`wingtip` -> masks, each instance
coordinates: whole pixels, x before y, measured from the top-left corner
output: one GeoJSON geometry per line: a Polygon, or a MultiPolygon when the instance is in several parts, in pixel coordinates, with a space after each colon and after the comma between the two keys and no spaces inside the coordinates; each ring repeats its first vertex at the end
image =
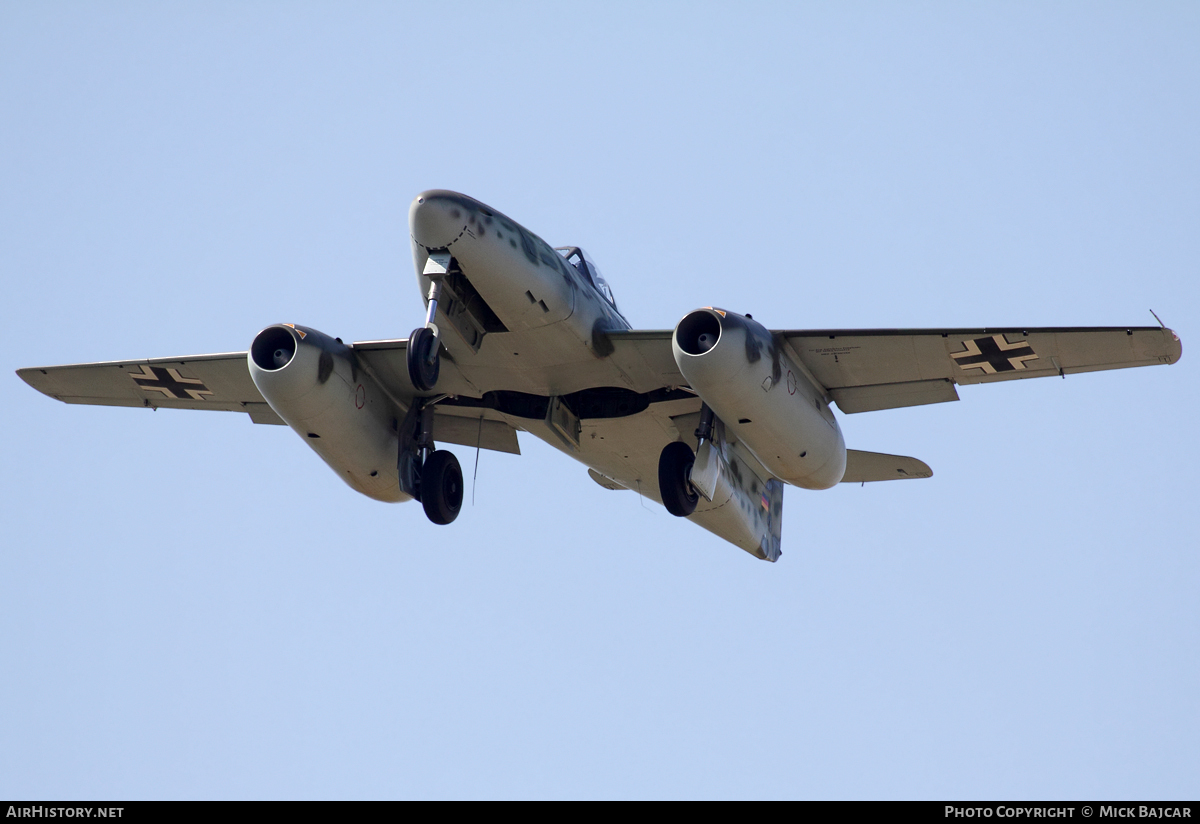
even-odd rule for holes
{"type": "Polygon", "coordinates": [[[37,388],[34,382],[34,375],[40,371],[37,367],[31,368],[20,368],[15,370],[15,374],[30,386],[36,389],[37,388]]]}
{"type": "Polygon", "coordinates": [[[1172,339],[1167,343],[1171,348],[1168,354],[1168,364],[1174,364],[1180,360],[1182,353],[1182,343],[1178,334],[1172,329],[1164,327],[1164,333],[1169,333],[1172,339]]]}
{"type": "Polygon", "coordinates": [[[33,367],[16,369],[15,371],[17,376],[33,389],[46,396],[56,400],[62,400],[57,395],[53,394],[45,378],[47,373],[45,368],[33,367]]]}

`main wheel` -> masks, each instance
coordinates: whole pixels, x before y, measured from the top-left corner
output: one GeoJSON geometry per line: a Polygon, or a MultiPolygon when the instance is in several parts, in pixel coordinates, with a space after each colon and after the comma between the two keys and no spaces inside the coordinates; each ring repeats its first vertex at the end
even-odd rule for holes
{"type": "Polygon", "coordinates": [[[421,474],[421,500],[425,513],[433,523],[443,525],[453,522],[461,510],[464,489],[463,478],[459,462],[453,453],[445,450],[433,451],[426,459],[421,474]]]}
{"type": "Polygon", "coordinates": [[[659,464],[659,485],[661,498],[666,509],[675,516],[684,517],[693,513],[698,503],[699,495],[692,487],[688,479],[695,460],[693,450],[685,443],[678,440],[667,445],[661,453],[659,464]]]}
{"type": "Polygon", "coordinates": [[[431,329],[427,327],[422,327],[413,331],[407,345],[407,363],[410,379],[415,387],[422,392],[432,390],[436,384],[440,373],[440,356],[434,349],[439,345],[431,329]]]}

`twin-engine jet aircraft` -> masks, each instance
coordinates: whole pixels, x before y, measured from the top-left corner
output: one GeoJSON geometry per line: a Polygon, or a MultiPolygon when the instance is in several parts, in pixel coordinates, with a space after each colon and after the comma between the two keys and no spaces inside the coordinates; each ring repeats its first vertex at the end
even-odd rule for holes
{"type": "Polygon", "coordinates": [[[1176,362],[1182,353],[1179,338],[1166,327],[772,331],[747,316],[710,306],[690,312],[670,331],[632,331],[594,261],[578,247],[553,248],[513,220],[469,197],[448,191],[426,191],[413,200],[409,216],[412,254],[427,309],[425,324],[405,339],[345,343],[308,327],[278,323],[259,332],[246,352],[20,369],[17,373],[35,389],[67,403],[243,411],[257,424],[287,424],[353,489],[382,502],[420,501],[432,522],[449,525],[461,511],[464,483],[458,459],[434,444],[447,443],[519,454],[517,430],[529,432],[586,465],[590,476],[604,488],[634,490],[763,560],[780,557],[783,484],[821,491],[837,484],[930,477],[929,466],[913,458],[848,450],[830,403],[852,413],[958,400],[956,386],[1176,362]]]}

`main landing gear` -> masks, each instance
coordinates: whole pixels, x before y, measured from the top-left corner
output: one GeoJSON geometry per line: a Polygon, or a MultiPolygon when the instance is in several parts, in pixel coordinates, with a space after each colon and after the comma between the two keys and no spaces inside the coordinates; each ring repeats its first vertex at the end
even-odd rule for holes
{"type": "Polygon", "coordinates": [[[431,522],[441,525],[446,525],[454,521],[461,510],[464,488],[463,477],[459,462],[454,454],[446,450],[437,450],[429,454],[424,463],[421,473],[421,500],[425,513],[431,522]]]}
{"type": "Polygon", "coordinates": [[[418,399],[410,409],[399,431],[398,471],[401,490],[420,501],[429,520],[435,524],[446,525],[454,521],[461,510],[464,489],[463,476],[459,462],[452,452],[434,449],[432,430],[434,407],[418,399]]]}
{"type": "Polygon", "coordinates": [[[668,444],[661,453],[658,470],[660,493],[664,506],[673,516],[686,517],[694,512],[700,497],[689,481],[690,474],[694,464],[694,454],[689,445],[681,441],[675,441],[668,444]]]}
{"type": "MultiPolygon", "coordinates": [[[[675,516],[685,517],[694,513],[700,497],[700,489],[706,489],[705,495],[711,500],[716,478],[715,474],[710,477],[702,470],[693,483],[693,474],[696,470],[696,454],[686,442],[675,441],[666,445],[660,455],[658,474],[660,495],[666,509],[675,516]]],[[[705,452],[705,446],[713,437],[713,412],[706,404],[702,404],[699,426],[695,432],[702,458],[712,460],[711,447],[705,452]]],[[[709,463],[706,467],[716,468],[709,463]]]]}

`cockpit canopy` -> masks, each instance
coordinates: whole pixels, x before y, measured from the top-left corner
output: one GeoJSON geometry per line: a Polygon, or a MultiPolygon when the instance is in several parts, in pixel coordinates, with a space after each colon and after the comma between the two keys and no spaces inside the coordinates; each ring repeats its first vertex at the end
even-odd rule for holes
{"type": "Polygon", "coordinates": [[[585,276],[615,309],[616,303],[611,289],[600,273],[594,262],[586,252],[578,247],[558,247],[554,250],[565,256],[566,260],[585,276]]]}

